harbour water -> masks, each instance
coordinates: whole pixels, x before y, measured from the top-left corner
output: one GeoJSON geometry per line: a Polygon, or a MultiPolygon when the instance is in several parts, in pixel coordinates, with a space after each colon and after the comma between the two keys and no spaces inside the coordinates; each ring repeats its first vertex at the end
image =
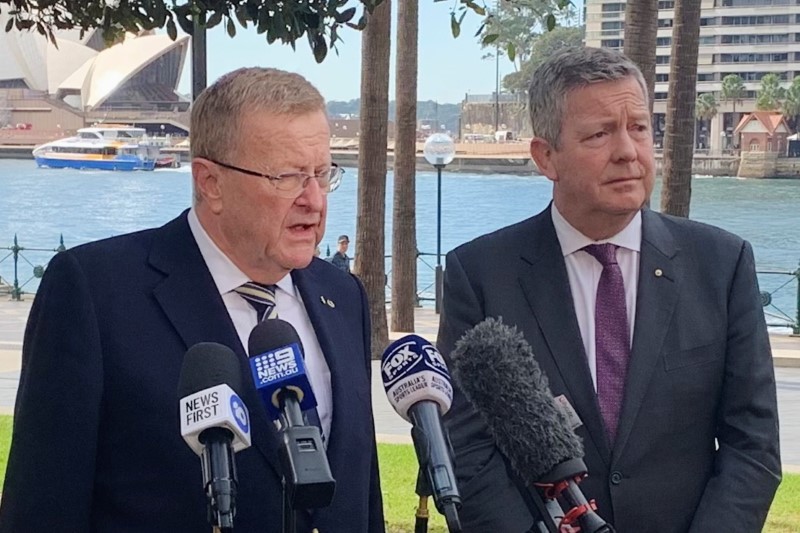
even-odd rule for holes
{"type": "MultiPolygon", "coordinates": [[[[38,169],[32,160],[0,160],[0,278],[13,281],[13,266],[8,249],[17,235],[19,245],[28,249],[21,252],[18,276],[26,291],[35,292],[38,280],[32,277],[32,265],[47,263],[53,252],[30,250],[36,248],[51,250],[59,246],[59,237],[63,235],[65,246],[71,247],[94,240],[163,224],[191,204],[191,177],[188,165],[178,169],[161,169],[154,172],[120,172],[38,169]]],[[[800,262],[800,180],[752,180],[696,176],[693,181],[691,218],[727,229],[749,240],[753,245],[759,270],[794,272],[800,262]]],[[[442,183],[442,253],[485,232],[522,220],[547,206],[551,192],[550,181],[538,176],[480,175],[444,171],[442,183]]],[[[436,173],[432,170],[417,174],[417,237],[419,250],[426,254],[419,264],[419,287],[431,294],[434,273],[437,227],[436,173]]],[[[358,252],[356,233],[357,205],[357,169],[347,168],[341,188],[329,196],[327,233],[321,245],[323,256],[335,250],[336,235],[349,234],[351,239],[351,255],[358,252]]],[[[788,275],[760,274],[761,289],[773,292],[775,307],[795,316],[797,283],[788,275]]],[[[392,173],[387,179],[386,216],[387,255],[391,253],[392,173]]],[[[659,206],[659,182],[655,189],[652,206],[659,206]]]]}

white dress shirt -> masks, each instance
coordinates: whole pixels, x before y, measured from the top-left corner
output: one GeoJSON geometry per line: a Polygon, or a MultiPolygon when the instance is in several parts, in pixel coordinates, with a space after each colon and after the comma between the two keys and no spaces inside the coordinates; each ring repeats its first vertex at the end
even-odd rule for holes
{"type": "Polygon", "coordinates": [[[562,216],[552,203],[551,216],[565,261],[574,306],[595,390],[597,387],[596,374],[595,325],[595,307],[597,290],[603,268],[599,261],[582,249],[587,245],[609,243],[619,246],[617,253],[617,260],[623,275],[630,340],[632,344],[636,304],[642,231],[641,212],[638,212],[632,220],[622,231],[608,239],[600,241],[594,241],[577,230],[562,216]]]}
{"type": "MultiPolygon", "coordinates": [[[[276,306],[279,318],[288,322],[296,329],[302,343],[305,356],[305,363],[310,383],[318,404],[317,409],[324,434],[328,439],[332,422],[332,391],[330,370],[324,357],[316,335],[300,295],[293,283],[290,273],[276,283],[276,306]]],[[[203,227],[192,207],[188,215],[189,226],[235,327],[240,340],[247,353],[250,332],[259,323],[256,311],[244,298],[233,290],[250,280],[213,242],[203,227]]]]}

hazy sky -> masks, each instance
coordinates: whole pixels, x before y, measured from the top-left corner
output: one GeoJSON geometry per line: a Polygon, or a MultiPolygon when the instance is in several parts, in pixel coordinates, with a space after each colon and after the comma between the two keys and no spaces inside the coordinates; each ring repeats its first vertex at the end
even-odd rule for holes
{"type": "MultiPolygon", "coordinates": [[[[301,73],[319,88],[326,100],[348,100],[358,98],[360,90],[361,33],[346,27],[340,34],[343,40],[338,47],[338,55],[332,50],[322,64],[316,64],[305,37],[299,42],[295,53],[290,46],[277,43],[268,46],[264,35],[258,35],[252,27],[244,30],[237,26],[237,36],[231,40],[221,25],[208,32],[208,78],[209,84],[226,72],[244,66],[269,66],[301,73]]],[[[457,103],[463,100],[465,94],[489,94],[494,91],[496,80],[495,59],[480,59],[487,51],[481,49],[477,38],[473,36],[480,24],[482,18],[470,11],[464,19],[460,36],[453,39],[450,28],[450,11],[458,0],[435,2],[431,0],[420,0],[418,100],[435,100],[441,103],[457,103]]],[[[396,27],[396,5],[398,0],[393,1],[392,31],[393,35],[390,84],[390,99],[394,99],[394,34],[396,27]]],[[[185,94],[191,93],[191,60],[188,56],[179,90],[185,94]]],[[[513,65],[504,57],[500,57],[500,78],[513,70],[513,65]]],[[[575,0],[575,4],[582,5],[582,1],[575,0]]]]}

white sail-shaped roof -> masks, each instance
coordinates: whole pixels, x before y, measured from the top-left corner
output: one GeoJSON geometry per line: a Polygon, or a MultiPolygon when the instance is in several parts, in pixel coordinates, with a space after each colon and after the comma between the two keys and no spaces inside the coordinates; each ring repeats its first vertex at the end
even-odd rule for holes
{"type": "Polygon", "coordinates": [[[188,47],[189,37],[185,35],[178,37],[174,42],[166,35],[149,35],[137,37],[129,37],[123,42],[101,52],[92,63],[83,82],[81,93],[82,104],[84,108],[93,108],[99,105],[124,83],[149,64],[173,49],[181,47],[184,55],[188,47]]]}

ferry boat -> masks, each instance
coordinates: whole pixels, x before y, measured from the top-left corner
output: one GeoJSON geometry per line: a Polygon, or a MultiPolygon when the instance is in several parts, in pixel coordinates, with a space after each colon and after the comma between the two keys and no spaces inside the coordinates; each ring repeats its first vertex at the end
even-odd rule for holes
{"type": "Polygon", "coordinates": [[[164,143],[147,136],[144,128],[126,126],[106,125],[78,129],[76,136],[71,137],[43,144],[33,150],[34,159],[39,167],[114,170],[153,170],[160,157],[160,147],[164,143]]]}

